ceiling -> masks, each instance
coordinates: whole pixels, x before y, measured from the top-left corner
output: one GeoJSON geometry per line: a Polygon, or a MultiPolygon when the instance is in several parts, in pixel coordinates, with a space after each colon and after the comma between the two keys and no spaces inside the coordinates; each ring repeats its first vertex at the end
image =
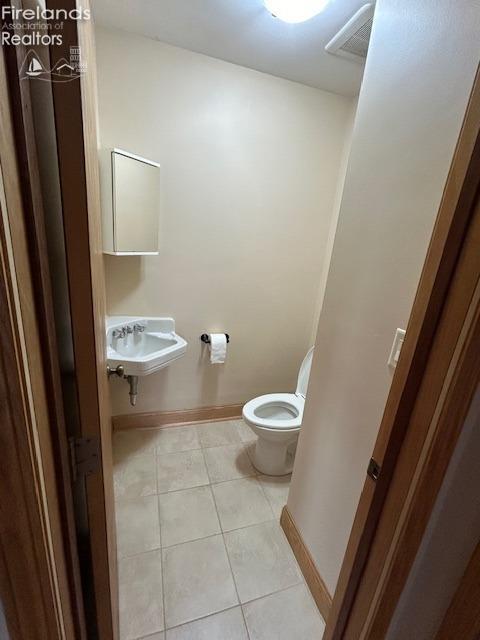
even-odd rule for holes
{"type": "Polygon", "coordinates": [[[324,46],[366,0],[331,0],[324,11],[319,15],[306,22],[297,24],[287,24],[272,16],[265,8],[262,0],[92,0],[95,23],[108,27],[120,29],[142,35],[230,62],[308,85],[348,96],[356,95],[359,90],[363,69],[362,64],[325,53],[324,46]]]}

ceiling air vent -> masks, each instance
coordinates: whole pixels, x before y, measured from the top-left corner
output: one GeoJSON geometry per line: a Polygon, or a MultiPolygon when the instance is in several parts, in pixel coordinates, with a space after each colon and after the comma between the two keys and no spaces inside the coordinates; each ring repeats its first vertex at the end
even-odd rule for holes
{"type": "Polygon", "coordinates": [[[361,7],[355,14],[340,30],[330,41],[325,47],[326,51],[332,54],[363,62],[366,57],[372,28],[374,11],[374,4],[368,3],[361,7]]]}

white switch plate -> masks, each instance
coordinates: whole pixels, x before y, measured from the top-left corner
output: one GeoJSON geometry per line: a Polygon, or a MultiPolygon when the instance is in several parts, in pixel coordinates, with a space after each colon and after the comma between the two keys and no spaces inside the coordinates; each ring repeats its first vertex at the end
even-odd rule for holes
{"type": "Polygon", "coordinates": [[[391,351],[388,360],[388,366],[392,368],[396,368],[400,354],[401,349],[404,341],[406,331],[397,327],[391,351]]]}

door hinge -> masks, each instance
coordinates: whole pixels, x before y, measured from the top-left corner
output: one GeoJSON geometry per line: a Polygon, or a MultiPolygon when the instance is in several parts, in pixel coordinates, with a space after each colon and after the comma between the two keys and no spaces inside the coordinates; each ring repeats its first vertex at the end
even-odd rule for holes
{"type": "Polygon", "coordinates": [[[69,437],[70,453],[70,457],[73,480],[90,475],[100,470],[100,463],[101,459],[100,452],[100,442],[98,437],[69,437]]]}
{"type": "Polygon", "coordinates": [[[371,458],[368,466],[367,473],[369,477],[371,477],[376,482],[378,478],[381,470],[381,467],[377,461],[373,458],[371,458]]]}

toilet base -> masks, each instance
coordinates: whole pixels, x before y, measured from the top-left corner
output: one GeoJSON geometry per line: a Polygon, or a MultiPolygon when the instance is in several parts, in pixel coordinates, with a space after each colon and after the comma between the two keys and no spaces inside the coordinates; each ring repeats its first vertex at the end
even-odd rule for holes
{"type": "Polygon", "coordinates": [[[287,441],[282,441],[278,442],[259,437],[256,444],[253,457],[253,463],[256,469],[265,475],[276,476],[286,475],[291,473],[293,468],[294,457],[298,435],[287,441]]]}

